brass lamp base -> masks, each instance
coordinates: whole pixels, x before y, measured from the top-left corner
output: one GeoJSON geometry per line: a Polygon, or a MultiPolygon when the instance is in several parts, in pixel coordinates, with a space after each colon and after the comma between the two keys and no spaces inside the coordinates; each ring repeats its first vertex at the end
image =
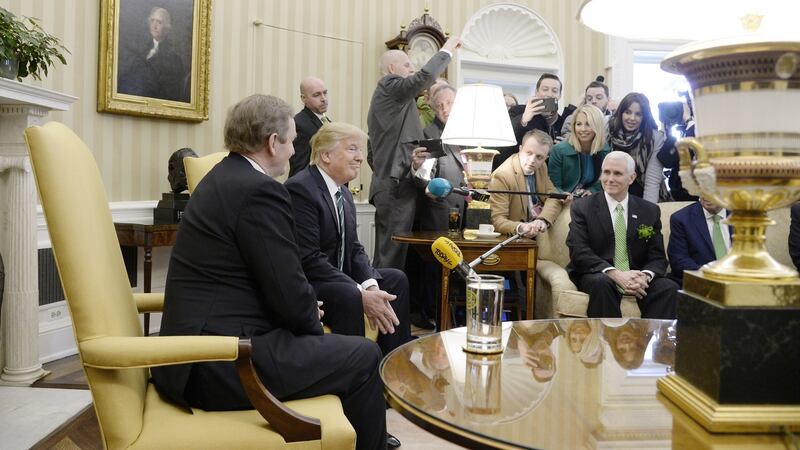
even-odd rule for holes
{"type": "Polygon", "coordinates": [[[751,405],[747,404],[723,405],[716,402],[683,378],[675,374],[671,374],[658,380],[657,385],[660,392],[706,429],[716,433],[773,433],[782,432],[786,429],[793,431],[800,431],[800,406],[794,405],[751,405]]]}
{"type": "Polygon", "coordinates": [[[798,271],[778,262],[768,252],[765,245],[765,237],[766,227],[776,223],[768,217],[765,210],[740,210],[734,209],[730,217],[726,220],[734,229],[733,244],[729,253],[721,259],[703,266],[702,271],[704,276],[710,279],[725,281],[745,281],[766,283],[785,282],[798,282],[798,271]]]}

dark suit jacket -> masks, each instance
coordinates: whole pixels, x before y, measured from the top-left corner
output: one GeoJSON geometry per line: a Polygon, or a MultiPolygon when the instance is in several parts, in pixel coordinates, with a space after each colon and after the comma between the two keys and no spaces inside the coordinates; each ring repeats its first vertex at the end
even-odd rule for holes
{"type": "MultiPolygon", "coordinates": [[[[448,215],[450,207],[458,207],[463,218],[465,204],[464,197],[457,195],[450,195],[442,199],[433,199],[421,193],[425,206],[417,209],[420,230],[440,231],[447,230],[449,225],[448,215]]],[[[464,185],[463,164],[460,153],[460,147],[446,144],[442,144],[446,156],[437,158],[435,177],[447,179],[453,187],[458,187],[464,185]]],[[[424,138],[429,139],[440,139],[445,125],[436,117],[433,122],[423,130],[424,138]]]]}
{"type": "Polygon", "coordinates": [[[290,159],[290,168],[289,177],[293,176],[309,165],[311,152],[310,140],[313,136],[323,125],[321,121],[309,108],[305,107],[294,116],[297,136],[293,142],[295,153],[290,159]]]}
{"type": "Polygon", "coordinates": [[[789,237],[788,239],[789,251],[793,264],[800,270],[800,201],[791,207],[791,217],[789,237]]]}
{"type": "MultiPolygon", "coordinates": [[[[302,341],[303,335],[323,335],[314,292],[306,280],[296,246],[290,196],[282,184],[255,170],[243,156],[232,152],[210,171],[197,186],[184,212],[170,260],[165,291],[165,302],[160,335],[217,335],[251,337],[253,345],[253,360],[273,394],[280,397],[290,392],[287,381],[301,376],[295,368],[302,367],[309,356],[308,341],[302,341]]],[[[191,365],[152,368],[153,379],[158,391],[178,403],[188,407],[184,392],[191,365]]],[[[235,387],[241,386],[234,369],[230,369],[230,378],[216,386],[220,397],[236,398],[235,387]]],[[[239,403],[222,404],[221,409],[247,407],[239,403]]]]}
{"type": "Polygon", "coordinates": [[[127,57],[121,63],[118,82],[118,92],[126,94],[176,101],[189,102],[188,77],[182,60],[172,47],[170,39],[165,39],[159,43],[158,51],[149,59],[145,58],[153,46],[151,38],[141,42],[138,46],[127,48],[127,57]]]}
{"type": "Polygon", "coordinates": [[[361,283],[370,278],[380,280],[381,276],[371,265],[362,244],[358,241],[355,205],[351,194],[347,188],[343,189],[344,196],[345,236],[345,254],[342,272],[338,270],[339,231],[337,225],[337,210],[318,167],[312,164],[284,183],[292,198],[294,216],[297,229],[297,241],[306,275],[311,283],[340,281],[361,283]]]}
{"type": "Polygon", "coordinates": [[[713,243],[708,228],[702,206],[698,201],[672,214],[670,218],[670,237],[667,249],[671,270],[670,277],[682,285],[683,271],[688,270],[697,270],[703,265],[716,259],[713,243]]]}
{"type": "Polygon", "coordinates": [[[411,177],[411,160],[410,155],[414,145],[404,143],[423,138],[422,128],[415,101],[417,95],[425,89],[431,86],[436,78],[445,70],[451,59],[445,51],[439,51],[420,70],[408,77],[390,74],[383,77],[379,80],[372,97],[367,120],[369,135],[368,162],[373,172],[369,197],[371,201],[381,191],[391,189],[398,181],[411,177]]]}
{"type": "MultiPolygon", "coordinates": [[[[570,228],[567,239],[570,255],[570,262],[566,268],[572,277],[590,273],[596,273],[613,266],[615,240],[613,224],[604,193],[600,192],[591,196],[577,199],[572,203],[570,228]]],[[[659,206],[629,194],[628,207],[627,243],[630,270],[650,270],[657,276],[665,276],[667,264],[661,230],[660,213],[659,206]],[[655,235],[646,240],[638,237],[639,226],[652,226],[655,235]]]]}

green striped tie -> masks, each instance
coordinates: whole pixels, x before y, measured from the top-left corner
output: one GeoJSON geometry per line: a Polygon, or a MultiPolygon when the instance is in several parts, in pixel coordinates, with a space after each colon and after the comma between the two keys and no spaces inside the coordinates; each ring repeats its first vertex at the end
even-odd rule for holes
{"type": "Polygon", "coordinates": [[[345,248],[345,231],[344,214],[343,195],[340,187],[335,195],[337,212],[339,221],[339,240],[338,263],[338,269],[342,271],[343,267],[345,248]]]}
{"type": "Polygon", "coordinates": [[[624,209],[622,204],[618,204],[615,209],[614,229],[615,233],[614,267],[620,271],[624,272],[629,270],[629,261],[627,251],[627,229],[624,214],[624,209]]]}
{"type": "Polygon", "coordinates": [[[720,259],[727,254],[727,249],[725,244],[724,239],[720,225],[720,218],[717,214],[712,217],[714,223],[713,226],[712,241],[715,253],[716,259],[720,259]]]}

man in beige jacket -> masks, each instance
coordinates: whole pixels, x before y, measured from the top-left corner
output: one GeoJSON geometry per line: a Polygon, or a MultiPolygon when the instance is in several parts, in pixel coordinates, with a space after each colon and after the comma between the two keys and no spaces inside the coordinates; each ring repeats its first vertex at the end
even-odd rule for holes
{"type": "MultiPolygon", "coordinates": [[[[534,130],[525,134],[518,153],[510,157],[493,173],[489,186],[489,190],[504,190],[526,192],[541,192],[546,193],[557,192],[549,177],[545,162],[553,142],[548,134],[539,130],[534,130]]],[[[506,234],[520,233],[525,237],[532,238],[548,229],[556,219],[562,207],[562,201],[557,199],[515,194],[492,194],[490,200],[492,221],[496,231],[506,234]]]]}

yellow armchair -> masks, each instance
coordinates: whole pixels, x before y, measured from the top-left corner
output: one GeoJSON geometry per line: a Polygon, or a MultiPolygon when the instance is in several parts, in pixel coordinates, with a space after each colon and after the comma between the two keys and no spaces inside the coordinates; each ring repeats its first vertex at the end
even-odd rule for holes
{"type": "Polygon", "coordinates": [[[187,157],[183,159],[187,182],[188,190],[190,194],[192,193],[202,178],[217,164],[225,157],[228,155],[228,152],[218,152],[200,157],[187,157]]]}
{"type": "Polygon", "coordinates": [[[249,359],[250,342],[233,337],[195,336],[143,337],[136,311],[151,312],[162,310],[162,294],[133,294],[129,285],[100,174],[89,149],[71,130],[59,123],[52,122],[42,127],[30,127],[25,134],[57,265],[72,319],[75,338],[91,392],[105,448],[168,448],[172,449],[221,448],[253,448],[352,449],[355,445],[355,432],[344,415],[338,397],[330,395],[283,403],[274,398],[261,383],[249,359]],[[197,410],[192,414],[162,399],[149,380],[149,367],[205,361],[230,361],[237,360],[238,370],[249,399],[257,409],[244,411],[208,412],[197,410]]]}

